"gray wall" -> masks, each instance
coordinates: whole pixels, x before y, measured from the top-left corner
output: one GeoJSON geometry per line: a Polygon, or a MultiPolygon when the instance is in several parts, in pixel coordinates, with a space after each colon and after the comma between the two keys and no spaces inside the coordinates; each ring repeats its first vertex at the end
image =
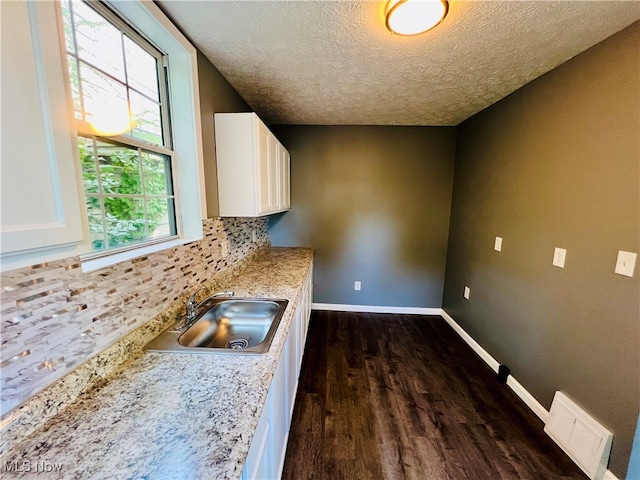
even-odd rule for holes
{"type": "Polygon", "coordinates": [[[202,53],[198,52],[198,74],[200,94],[201,123],[202,127],[205,174],[205,184],[207,204],[207,218],[212,218],[219,215],[216,160],[215,149],[214,113],[241,112],[251,111],[250,107],[202,53]]]}
{"type": "Polygon", "coordinates": [[[640,264],[633,279],[613,274],[618,250],[640,252],[640,168],[640,24],[636,23],[621,33],[596,46],[459,125],[454,190],[443,308],[500,362],[509,366],[514,376],[548,409],[555,390],[562,390],[607,426],[615,434],[610,469],[624,479],[640,403],[640,281],[640,264]],[[554,246],[568,249],[564,270],[551,265],[554,246]],[[494,236],[504,237],[502,253],[493,252],[494,236]],[[464,284],[472,288],[469,302],[462,297],[464,284]]]}
{"type": "Polygon", "coordinates": [[[441,307],[442,298],[455,149],[455,128],[443,127],[302,126],[275,126],[271,129],[291,153],[292,207],[289,212],[270,218],[270,236],[273,246],[305,246],[315,249],[314,266],[314,302],[361,305],[421,307],[441,307]],[[362,291],[354,291],[355,280],[362,281],[362,291]]]}

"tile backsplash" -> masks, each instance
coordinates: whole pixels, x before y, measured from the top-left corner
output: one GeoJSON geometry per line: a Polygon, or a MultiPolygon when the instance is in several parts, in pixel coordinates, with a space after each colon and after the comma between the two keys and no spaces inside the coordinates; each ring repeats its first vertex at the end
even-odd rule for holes
{"type": "Polygon", "coordinates": [[[82,273],[79,257],[75,257],[2,273],[0,310],[1,330],[0,370],[2,395],[1,410],[2,416],[66,374],[166,309],[179,298],[195,290],[218,273],[224,271],[269,242],[267,219],[263,218],[216,218],[203,221],[204,236],[202,240],[127,261],[91,273],[82,273]]]}

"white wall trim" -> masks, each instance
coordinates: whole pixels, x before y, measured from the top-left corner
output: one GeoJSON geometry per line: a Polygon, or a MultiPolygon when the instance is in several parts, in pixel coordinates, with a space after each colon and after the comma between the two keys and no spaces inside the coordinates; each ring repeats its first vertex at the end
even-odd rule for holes
{"type": "Polygon", "coordinates": [[[460,336],[472,349],[477,354],[497,373],[500,364],[457,323],[443,308],[441,311],[441,316],[460,336]]]}
{"type": "MultiPolygon", "coordinates": [[[[442,310],[441,316],[481,358],[497,373],[500,364],[457,323],[445,310],[442,310]]],[[[524,386],[517,381],[513,376],[509,375],[506,383],[516,394],[540,419],[545,425],[548,418],[549,412],[536,400],[534,396],[529,393],[524,386]]]]}
{"type": "Polygon", "coordinates": [[[524,386],[517,381],[513,376],[509,375],[506,383],[535,414],[539,417],[542,422],[546,424],[550,413],[526,390],[524,386]]]}
{"type": "MultiPolygon", "coordinates": [[[[532,411],[545,425],[549,416],[548,410],[542,405],[537,400],[530,392],[511,375],[509,375],[506,383],[516,394],[532,411]]],[[[479,344],[443,309],[440,315],[482,359],[497,373],[499,365],[499,363],[479,344]]],[[[601,480],[619,480],[610,470],[606,470],[601,480]]]]}
{"type": "Polygon", "coordinates": [[[441,315],[441,308],[406,307],[386,306],[354,305],[340,304],[312,303],[312,310],[337,311],[353,312],[374,313],[384,313],[407,314],[430,315],[441,315]]]}
{"type": "Polygon", "coordinates": [[[610,470],[606,470],[602,478],[602,480],[618,480],[618,479],[610,470]]]}

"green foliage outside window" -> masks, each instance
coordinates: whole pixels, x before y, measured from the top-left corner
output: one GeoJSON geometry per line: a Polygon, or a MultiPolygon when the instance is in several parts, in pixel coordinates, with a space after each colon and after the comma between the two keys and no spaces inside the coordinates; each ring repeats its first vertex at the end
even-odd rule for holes
{"type": "Polygon", "coordinates": [[[96,143],[100,180],[97,175],[93,140],[81,139],[79,146],[87,204],[90,231],[94,251],[119,247],[174,233],[171,208],[172,203],[171,194],[170,171],[168,167],[168,158],[161,155],[101,142],[96,143]],[[104,219],[102,213],[102,205],[104,205],[104,219]]]}
{"type": "Polygon", "coordinates": [[[160,98],[166,98],[164,70],[158,68],[162,53],[100,3],[63,0],[62,5],[70,83],[75,114],[79,127],[79,147],[93,252],[122,247],[177,234],[171,172],[171,156],[163,153],[170,150],[170,142],[167,137],[168,125],[166,106],[160,98]],[[118,141],[86,136],[93,132],[100,134],[91,122],[98,116],[119,111],[118,106],[126,106],[130,129],[119,134],[118,141]],[[136,148],[140,143],[149,147],[136,148]]]}

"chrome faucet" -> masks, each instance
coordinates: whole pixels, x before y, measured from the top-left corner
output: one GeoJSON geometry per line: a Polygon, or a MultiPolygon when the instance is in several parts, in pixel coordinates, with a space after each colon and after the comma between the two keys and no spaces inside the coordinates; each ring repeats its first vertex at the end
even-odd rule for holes
{"type": "Polygon", "coordinates": [[[207,289],[201,288],[192,295],[187,302],[187,311],[184,319],[175,325],[174,329],[178,330],[182,330],[191,326],[194,322],[196,320],[199,307],[206,301],[212,298],[223,296],[234,296],[234,291],[223,291],[217,292],[209,296],[199,303],[196,299],[198,295],[202,291],[207,289]]]}
{"type": "Polygon", "coordinates": [[[199,304],[197,301],[197,295],[202,291],[207,289],[201,288],[192,295],[187,302],[187,309],[186,313],[185,324],[193,321],[196,316],[197,308],[199,304]]]}

